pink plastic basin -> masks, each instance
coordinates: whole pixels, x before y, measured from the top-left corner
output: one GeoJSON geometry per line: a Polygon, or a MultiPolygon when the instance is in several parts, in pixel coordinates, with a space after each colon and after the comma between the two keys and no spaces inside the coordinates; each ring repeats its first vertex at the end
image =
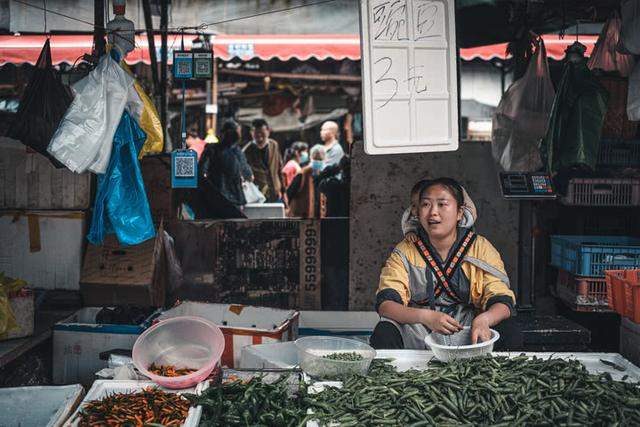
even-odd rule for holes
{"type": "Polygon", "coordinates": [[[173,389],[180,389],[192,387],[207,378],[219,362],[225,346],[224,336],[219,328],[211,322],[200,317],[187,316],[168,319],[155,324],[140,335],[134,344],[132,356],[135,367],[143,374],[159,385],[173,389]],[[193,373],[178,377],[166,377],[155,375],[146,369],[153,363],[160,365],[172,365],[178,368],[198,369],[193,373]]]}

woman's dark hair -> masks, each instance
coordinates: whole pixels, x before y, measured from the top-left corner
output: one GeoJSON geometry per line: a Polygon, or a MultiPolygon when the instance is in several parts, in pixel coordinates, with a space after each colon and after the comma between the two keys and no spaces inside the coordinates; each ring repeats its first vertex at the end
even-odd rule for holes
{"type": "Polygon", "coordinates": [[[238,133],[238,128],[239,124],[232,118],[224,119],[220,128],[220,143],[224,145],[232,145],[238,142],[240,137],[238,133]]]}
{"type": "Polygon", "coordinates": [[[421,188],[419,194],[419,199],[421,199],[424,193],[431,187],[436,185],[440,185],[446,188],[452,195],[456,201],[459,208],[464,205],[464,195],[462,186],[455,180],[451,178],[445,177],[442,177],[434,179],[421,181],[421,188]]]}
{"type": "Polygon", "coordinates": [[[296,154],[299,154],[303,152],[308,150],[308,144],[303,142],[295,142],[290,147],[285,150],[284,158],[284,162],[285,164],[290,160],[294,158],[296,154]]]}

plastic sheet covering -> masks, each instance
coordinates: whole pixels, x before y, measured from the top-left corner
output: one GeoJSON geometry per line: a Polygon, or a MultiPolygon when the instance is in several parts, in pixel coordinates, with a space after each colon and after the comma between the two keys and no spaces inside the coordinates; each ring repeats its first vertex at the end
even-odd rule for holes
{"type": "Polygon", "coordinates": [[[607,107],[608,95],[606,91],[587,67],[586,60],[582,58],[575,61],[567,61],[562,78],[557,91],[550,118],[548,129],[542,143],[541,152],[548,171],[555,174],[562,169],[580,165],[595,168],[597,160],[603,123],[607,107]]]}
{"type": "Polygon", "coordinates": [[[633,56],[618,52],[617,47],[620,37],[621,21],[616,12],[605,24],[599,36],[594,49],[589,59],[588,66],[589,70],[594,70],[598,69],[607,72],[617,72],[623,77],[628,77],[633,67],[634,63],[633,56]]]}
{"type": "Polygon", "coordinates": [[[59,124],[73,100],[73,95],[70,89],[62,83],[59,74],[52,65],[50,43],[48,38],[43,47],[30,80],[25,89],[15,118],[7,132],[7,136],[18,140],[49,158],[56,168],[64,167],[61,163],[57,161],[47,152],[47,148],[59,124]]]}
{"type": "Polygon", "coordinates": [[[534,171],[539,169],[542,165],[539,148],[541,139],[545,133],[555,94],[549,71],[544,43],[540,37],[537,50],[531,59],[526,72],[523,77],[514,82],[504,95],[494,114],[492,130],[492,150],[494,158],[505,171],[534,171]]]}
{"type": "Polygon", "coordinates": [[[622,19],[621,26],[621,31],[618,50],[624,53],[628,53],[636,55],[640,55],[640,0],[622,0],[620,3],[621,15],[622,19]]]}
{"type": "Polygon", "coordinates": [[[640,121],[640,62],[637,62],[629,78],[628,94],[627,101],[627,115],[629,120],[634,121],[640,121]]]}
{"type": "Polygon", "coordinates": [[[98,185],[94,207],[94,211],[88,238],[91,243],[98,245],[102,244],[105,235],[114,232],[122,245],[136,245],[155,236],[155,230],[137,156],[145,140],[145,134],[127,112],[123,112],[122,119],[114,135],[113,146],[113,152],[106,173],[98,176],[98,185]]]}
{"type": "MultiPolygon", "coordinates": [[[[162,153],[164,147],[163,130],[159,115],[151,99],[145,92],[141,85],[136,80],[129,92],[130,105],[136,105],[136,108],[128,108],[130,113],[145,133],[147,138],[139,155],[139,159],[148,154],[162,153]]],[[[129,68],[124,61],[120,64],[130,74],[132,74],[129,68]]]]}
{"type": "Polygon", "coordinates": [[[9,294],[17,292],[28,284],[23,280],[10,278],[6,276],[0,271],[0,338],[4,336],[14,329],[18,327],[15,316],[9,301],[9,294]]]}
{"type": "Polygon", "coordinates": [[[106,172],[109,163],[114,135],[127,102],[129,89],[133,84],[133,78],[126,73],[110,55],[105,55],[100,61],[97,67],[84,78],[74,85],[76,96],[54,135],[48,148],[49,153],[74,172],[81,173],[88,169],[95,173],[102,174],[106,172]]]}

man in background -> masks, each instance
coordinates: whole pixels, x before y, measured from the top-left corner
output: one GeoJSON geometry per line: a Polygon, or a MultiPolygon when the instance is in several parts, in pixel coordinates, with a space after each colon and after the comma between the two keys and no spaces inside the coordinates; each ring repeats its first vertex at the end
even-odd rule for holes
{"type": "Polygon", "coordinates": [[[255,177],[254,182],[265,196],[268,202],[275,202],[283,200],[283,194],[282,182],[280,174],[283,164],[278,142],[269,138],[270,133],[270,129],[267,123],[264,119],[255,119],[252,123],[251,131],[252,139],[244,148],[243,151],[255,177]]]}
{"type": "Polygon", "coordinates": [[[327,167],[339,164],[344,155],[343,149],[338,140],[339,132],[339,127],[337,123],[332,121],[326,121],[321,127],[320,136],[325,148],[325,158],[324,165],[327,167]]]}

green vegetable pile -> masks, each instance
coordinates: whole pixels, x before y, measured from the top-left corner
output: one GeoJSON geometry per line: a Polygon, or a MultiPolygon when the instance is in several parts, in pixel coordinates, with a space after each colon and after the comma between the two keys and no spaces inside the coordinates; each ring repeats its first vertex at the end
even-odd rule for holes
{"type": "Polygon", "coordinates": [[[236,426],[288,426],[305,425],[306,408],[309,404],[301,402],[307,394],[304,390],[305,385],[300,381],[297,390],[291,390],[288,376],[282,376],[281,378],[270,384],[256,376],[246,383],[239,380],[208,388],[201,396],[189,394],[182,395],[190,400],[193,406],[202,405],[203,411],[199,427],[236,426]]]}
{"type": "Polygon", "coordinates": [[[323,356],[324,359],[336,360],[341,361],[359,361],[363,360],[363,359],[362,355],[355,352],[343,352],[341,353],[333,353],[323,356]]]}
{"type": "Polygon", "coordinates": [[[319,394],[307,394],[303,386],[290,394],[284,378],[269,386],[256,378],[247,384],[235,383],[211,388],[193,402],[204,406],[203,426],[238,425],[292,426],[305,424],[308,419],[318,419],[323,426],[336,421],[343,427],[389,425],[396,426],[455,425],[503,426],[530,425],[542,426],[617,425],[640,425],[640,386],[633,384],[613,381],[608,373],[597,375],[589,374],[580,362],[557,359],[531,359],[521,356],[511,359],[504,357],[459,360],[445,364],[435,361],[430,362],[431,369],[398,372],[386,361],[375,359],[367,376],[354,375],[343,377],[343,389],[329,387],[319,394]],[[313,412],[313,416],[307,415],[309,407],[313,412]]]}

